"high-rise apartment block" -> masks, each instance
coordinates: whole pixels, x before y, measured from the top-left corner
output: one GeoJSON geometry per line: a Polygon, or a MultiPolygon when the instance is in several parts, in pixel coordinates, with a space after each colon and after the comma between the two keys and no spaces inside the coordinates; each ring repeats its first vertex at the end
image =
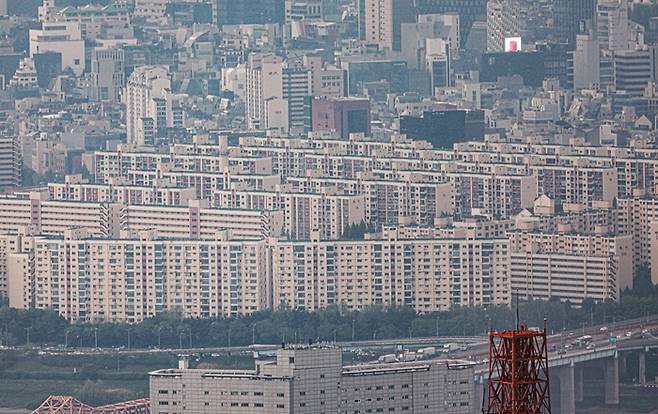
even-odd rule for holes
{"type": "Polygon", "coordinates": [[[166,67],[160,66],[143,66],[135,69],[128,79],[124,93],[127,111],[126,124],[128,142],[140,146],[155,144],[158,130],[173,125],[173,117],[170,74],[166,67]]]}
{"type": "Polygon", "coordinates": [[[511,288],[522,296],[531,299],[541,299],[548,300],[555,297],[577,304],[586,299],[592,299],[597,301],[618,300],[623,289],[632,287],[633,279],[633,259],[632,236],[575,235],[556,233],[552,234],[536,233],[509,233],[509,239],[511,288]]]}
{"type": "Polygon", "coordinates": [[[22,152],[20,146],[20,142],[18,137],[0,137],[0,190],[4,190],[20,186],[22,174],[22,152]]]}
{"type": "MultiPolygon", "coordinates": [[[[510,297],[506,240],[429,239],[398,239],[395,229],[379,239],[347,241],[278,241],[274,239],[232,240],[229,233],[216,232],[215,239],[159,238],[157,230],[121,232],[126,238],[94,238],[83,229],[64,230],[61,237],[22,237],[26,247],[7,245],[0,253],[0,263],[6,263],[5,273],[0,275],[6,286],[12,308],[51,308],[71,321],[97,321],[104,320],[137,322],[166,310],[180,309],[185,316],[198,317],[241,315],[282,306],[311,311],[337,304],[355,311],[372,305],[409,306],[424,312],[447,310],[454,306],[509,304],[510,297]]],[[[8,243],[15,242],[16,236],[8,236],[8,243]]]]}

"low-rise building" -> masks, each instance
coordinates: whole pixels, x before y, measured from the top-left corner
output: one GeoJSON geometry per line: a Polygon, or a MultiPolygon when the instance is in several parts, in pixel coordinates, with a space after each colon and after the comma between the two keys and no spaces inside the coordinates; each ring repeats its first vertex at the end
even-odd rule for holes
{"type": "Polygon", "coordinates": [[[214,411],[233,414],[258,412],[279,413],[320,413],[391,412],[467,414],[471,412],[474,369],[471,363],[445,360],[431,360],[407,363],[369,364],[342,367],[341,348],[330,345],[311,345],[307,346],[286,346],[278,350],[274,361],[256,360],[256,368],[251,370],[190,369],[183,362],[178,369],[163,369],[149,373],[151,411],[164,414],[183,413],[199,414],[214,411]]]}

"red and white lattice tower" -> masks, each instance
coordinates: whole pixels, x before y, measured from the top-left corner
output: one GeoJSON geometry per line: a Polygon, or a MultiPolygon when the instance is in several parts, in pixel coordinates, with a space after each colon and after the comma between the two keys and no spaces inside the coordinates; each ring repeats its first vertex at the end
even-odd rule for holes
{"type": "Polygon", "coordinates": [[[548,357],[546,334],[546,327],[543,331],[529,329],[522,324],[519,329],[499,332],[492,331],[489,335],[489,375],[487,388],[486,413],[491,414],[551,414],[549,382],[548,357]]]}

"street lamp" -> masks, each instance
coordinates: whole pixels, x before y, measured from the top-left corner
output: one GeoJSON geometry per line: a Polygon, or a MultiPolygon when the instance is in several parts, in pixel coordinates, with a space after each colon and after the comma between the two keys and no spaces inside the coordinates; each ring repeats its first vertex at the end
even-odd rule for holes
{"type": "Polygon", "coordinates": [[[97,334],[98,328],[95,327],[94,330],[94,348],[97,349],[98,349],[98,338],[97,334]]]}

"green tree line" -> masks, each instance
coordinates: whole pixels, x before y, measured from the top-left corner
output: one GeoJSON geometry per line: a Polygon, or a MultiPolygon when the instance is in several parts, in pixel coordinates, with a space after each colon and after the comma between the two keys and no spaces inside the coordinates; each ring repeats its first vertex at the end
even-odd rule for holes
{"type": "MultiPolygon", "coordinates": [[[[250,315],[228,318],[184,318],[177,312],[163,313],[137,324],[117,323],[70,323],[53,311],[45,310],[19,310],[6,307],[0,308],[0,338],[5,345],[16,346],[26,345],[29,337],[30,345],[50,345],[87,348],[95,346],[97,341],[98,347],[163,348],[216,347],[248,345],[253,343],[266,344],[277,344],[282,342],[341,341],[414,337],[468,335],[483,335],[490,329],[509,329],[515,325],[515,309],[507,306],[473,307],[456,307],[449,311],[424,314],[419,314],[409,307],[385,307],[373,306],[360,311],[349,311],[334,306],[317,312],[308,312],[290,309],[258,312],[250,315]]],[[[651,283],[648,271],[643,267],[636,278],[634,290],[624,291],[619,302],[600,302],[586,301],[578,307],[565,302],[536,300],[519,302],[520,320],[531,326],[543,326],[543,319],[547,318],[549,331],[571,330],[594,324],[610,324],[618,321],[658,314],[658,291],[651,283]]]]}

